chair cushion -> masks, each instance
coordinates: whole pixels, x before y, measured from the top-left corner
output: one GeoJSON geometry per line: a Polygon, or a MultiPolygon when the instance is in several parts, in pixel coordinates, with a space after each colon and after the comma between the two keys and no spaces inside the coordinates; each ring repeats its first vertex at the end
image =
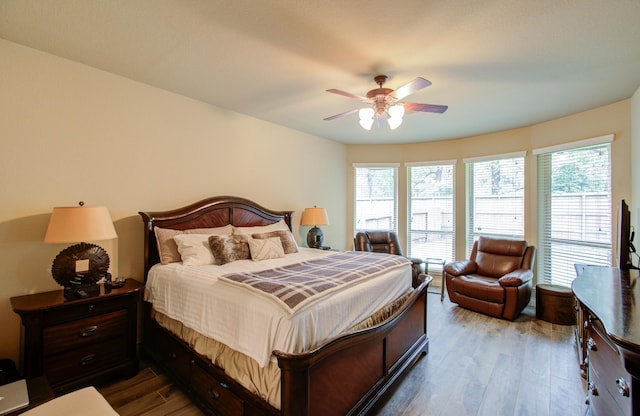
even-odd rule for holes
{"type": "Polygon", "coordinates": [[[455,290],[456,292],[469,297],[482,300],[486,302],[490,302],[503,304],[505,301],[505,292],[496,279],[478,275],[476,273],[471,275],[463,275],[455,278],[455,290]]]}
{"type": "Polygon", "coordinates": [[[481,237],[478,239],[477,252],[475,260],[477,264],[477,274],[498,278],[517,269],[521,266],[523,257],[527,248],[527,241],[496,239],[481,237]]]}

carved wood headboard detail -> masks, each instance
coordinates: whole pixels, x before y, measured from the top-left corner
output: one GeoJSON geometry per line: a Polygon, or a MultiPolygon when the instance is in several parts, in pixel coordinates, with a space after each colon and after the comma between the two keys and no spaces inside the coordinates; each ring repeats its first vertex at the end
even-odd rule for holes
{"type": "Polygon", "coordinates": [[[238,227],[242,227],[266,225],[283,220],[292,231],[292,219],[295,211],[276,211],[265,208],[254,202],[240,197],[228,196],[218,196],[205,199],[187,206],[169,211],[147,212],[139,212],[143,220],[145,229],[144,246],[144,276],[146,281],[148,271],[152,266],[160,261],[154,229],[156,227],[183,230],[197,228],[211,228],[224,226],[230,224],[238,227]]]}

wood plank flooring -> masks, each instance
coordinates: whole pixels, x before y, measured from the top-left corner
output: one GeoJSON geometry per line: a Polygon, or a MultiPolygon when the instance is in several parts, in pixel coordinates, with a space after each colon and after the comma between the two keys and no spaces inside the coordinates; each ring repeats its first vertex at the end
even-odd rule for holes
{"type": "MultiPolygon", "coordinates": [[[[440,301],[439,288],[433,287],[428,300],[428,332],[430,339],[430,352],[418,362],[385,398],[374,414],[381,416],[482,415],[500,416],[515,415],[557,416],[583,415],[585,410],[586,382],[581,378],[572,327],[552,324],[535,319],[535,306],[532,302],[515,322],[510,322],[493,318],[463,309],[445,299],[440,301]]],[[[203,415],[186,396],[152,365],[145,365],[136,377],[98,388],[121,416],[136,415],[203,415]]]]}

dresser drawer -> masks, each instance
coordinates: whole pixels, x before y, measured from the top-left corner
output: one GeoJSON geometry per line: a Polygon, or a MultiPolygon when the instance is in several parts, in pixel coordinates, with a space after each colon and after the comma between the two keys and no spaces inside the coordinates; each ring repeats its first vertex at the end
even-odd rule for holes
{"type": "Polygon", "coordinates": [[[100,343],[87,345],[56,355],[48,356],[44,357],[43,367],[44,373],[51,385],[55,387],[61,382],[65,382],[85,375],[90,372],[94,372],[114,366],[121,363],[127,359],[127,337],[121,336],[100,343]]]}
{"type": "Polygon", "coordinates": [[[228,386],[214,377],[208,372],[197,364],[194,364],[192,375],[191,385],[199,397],[206,398],[207,405],[214,409],[216,413],[222,416],[241,416],[244,414],[243,409],[243,401],[230,391],[228,386]]]}
{"type": "Polygon", "coordinates": [[[622,359],[617,348],[609,339],[599,321],[593,321],[591,325],[588,342],[589,356],[589,371],[590,393],[596,409],[601,409],[604,411],[595,414],[630,414],[631,404],[630,396],[631,376],[624,368],[622,359]],[[624,387],[628,383],[627,389],[624,387]]]}
{"type": "Polygon", "coordinates": [[[56,354],[62,351],[80,347],[88,344],[101,342],[119,336],[126,332],[127,326],[128,314],[126,310],[118,310],[118,311],[90,317],[67,323],[48,327],[43,330],[44,354],[46,356],[56,354]]]}

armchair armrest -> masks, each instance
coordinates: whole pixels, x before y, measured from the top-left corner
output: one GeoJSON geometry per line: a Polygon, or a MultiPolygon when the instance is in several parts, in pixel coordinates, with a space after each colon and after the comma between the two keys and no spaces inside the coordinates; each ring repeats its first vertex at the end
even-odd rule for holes
{"type": "Polygon", "coordinates": [[[457,276],[476,273],[477,268],[477,264],[473,261],[467,259],[465,260],[461,260],[448,263],[444,266],[444,271],[450,275],[457,276]]]}
{"type": "Polygon", "coordinates": [[[533,271],[530,269],[517,269],[503,276],[498,279],[499,284],[504,287],[516,287],[521,285],[529,281],[533,278],[533,271]]]}

